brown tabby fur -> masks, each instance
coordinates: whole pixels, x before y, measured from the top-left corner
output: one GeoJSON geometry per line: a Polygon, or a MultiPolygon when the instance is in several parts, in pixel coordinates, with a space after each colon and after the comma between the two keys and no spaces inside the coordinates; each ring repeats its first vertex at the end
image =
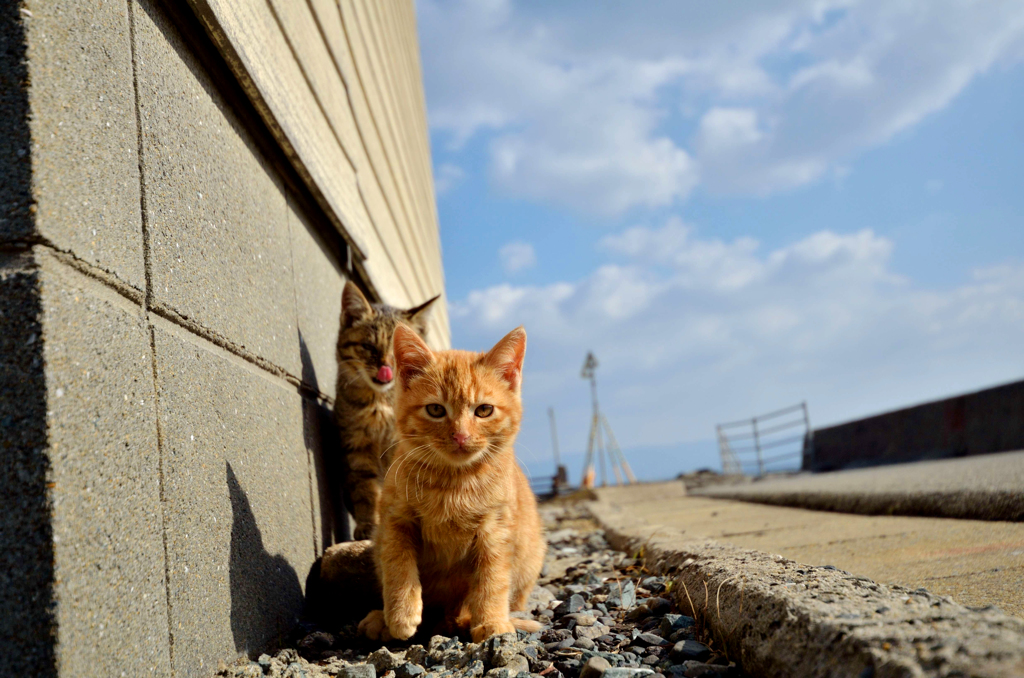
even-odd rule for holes
{"type": "Polygon", "coordinates": [[[391,460],[394,443],[394,381],[382,385],[373,380],[382,364],[394,368],[392,341],[395,328],[399,323],[407,323],[425,336],[429,308],[437,296],[416,308],[405,311],[381,304],[370,304],[355,284],[348,282],[343,290],[341,321],[337,349],[338,370],[335,411],[346,459],[345,486],[349,498],[350,508],[356,523],[354,534],[356,539],[369,539],[377,522],[377,507],[383,478],[391,460]]]}
{"type": "Polygon", "coordinates": [[[535,621],[510,619],[509,611],[524,609],[542,567],[545,548],[535,497],[516,461],[513,446],[521,420],[520,384],[527,335],[521,327],[511,332],[486,354],[458,351],[432,352],[414,332],[400,325],[394,338],[397,373],[396,425],[399,439],[395,461],[384,482],[375,552],[385,609],[371,612],[360,624],[360,631],[373,639],[408,639],[421,623],[424,605],[442,608],[451,625],[469,629],[475,642],[496,634],[541,628],[535,621]],[[426,411],[427,404],[443,404],[447,414],[433,419],[426,411]],[[481,403],[493,406],[493,413],[483,417],[476,414],[481,403]],[[468,436],[460,447],[454,436],[468,436]]]}

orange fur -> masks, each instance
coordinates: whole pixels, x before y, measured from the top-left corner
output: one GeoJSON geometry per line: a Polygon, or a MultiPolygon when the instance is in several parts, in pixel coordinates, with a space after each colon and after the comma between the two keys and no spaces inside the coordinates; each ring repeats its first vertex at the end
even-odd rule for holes
{"type": "Polygon", "coordinates": [[[509,618],[509,610],[523,610],[540,572],[546,550],[534,495],[516,461],[513,446],[521,418],[520,388],[526,335],[522,327],[512,331],[486,354],[457,351],[432,352],[413,331],[399,325],[393,338],[397,371],[396,428],[400,441],[382,492],[375,552],[385,608],[371,613],[360,623],[360,631],[373,639],[408,639],[421,623],[424,605],[443,607],[447,620],[469,629],[474,641],[517,629],[538,630],[537,622],[509,618]],[[428,413],[428,406],[444,406],[446,415],[435,418],[428,413]],[[494,407],[488,416],[480,408],[481,404],[494,407]]]}

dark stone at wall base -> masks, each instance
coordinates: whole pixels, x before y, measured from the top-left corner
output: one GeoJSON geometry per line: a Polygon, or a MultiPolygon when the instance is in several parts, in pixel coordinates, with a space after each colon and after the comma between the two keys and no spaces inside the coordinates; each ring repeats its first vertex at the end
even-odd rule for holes
{"type": "Polygon", "coordinates": [[[703,644],[693,640],[683,640],[676,643],[670,652],[670,658],[674,661],[694,660],[703,661],[708,659],[711,655],[709,648],[703,644]]]}
{"type": "Polygon", "coordinates": [[[678,631],[692,628],[695,624],[695,620],[691,617],[683,615],[673,614],[666,614],[661,620],[659,629],[663,637],[667,638],[678,631]]]}

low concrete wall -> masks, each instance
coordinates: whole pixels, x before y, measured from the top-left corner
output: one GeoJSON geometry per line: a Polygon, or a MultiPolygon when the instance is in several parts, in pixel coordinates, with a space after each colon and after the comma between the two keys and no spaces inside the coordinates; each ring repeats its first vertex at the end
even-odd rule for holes
{"type": "Polygon", "coordinates": [[[805,445],[802,468],[806,470],[823,471],[1024,449],[1024,380],[1000,386],[895,411],[814,431],[812,446],[805,445]]]}
{"type": "Polygon", "coordinates": [[[330,411],[336,382],[335,346],[342,288],[351,273],[344,241],[273,151],[273,137],[252,125],[261,118],[224,91],[231,71],[215,72],[199,53],[218,55],[193,14],[193,32],[170,16],[188,5],[147,0],[105,2],[0,0],[0,347],[0,657],[0,676],[209,676],[219,660],[266,650],[292,628],[302,609],[306,575],[336,531],[328,471],[339,444],[330,411]]]}

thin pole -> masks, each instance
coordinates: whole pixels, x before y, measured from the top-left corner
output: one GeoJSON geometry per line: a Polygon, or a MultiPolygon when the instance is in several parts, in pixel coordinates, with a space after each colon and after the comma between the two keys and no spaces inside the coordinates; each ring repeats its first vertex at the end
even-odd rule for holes
{"type": "Polygon", "coordinates": [[[720,455],[722,463],[723,474],[728,474],[730,471],[730,465],[727,458],[726,447],[723,436],[721,425],[716,425],[716,430],[720,451],[720,455]]]}
{"type": "Polygon", "coordinates": [[[599,427],[599,406],[596,385],[596,377],[595,373],[592,369],[589,375],[590,379],[592,395],[593,411],[591,433],[591,441],[596,441],[596,450],[601,467],[601,477],[602,487],[607,486],[607,481],[605,465],[605,458],[601,433],[599,427]]]}
{"type": "Polygon", "coordinates": [[[757,419],[756,417],[751,420],[752,422],[753,433],[757,457],[759,472],[759,476],[765,476],[765,470],[759,438],[759,435],[757,427],[757,419]]]}
{"type": "Polygon", "coordinates": [[[551,429],[553,452],[556,468],[560,465],[558,440],[555,416],[553,406],[548,409],[551,429]]]}
{"type": "Polygon", "coordinates": [[[805,426],[804,446],[802,457],[802,462],[803,470],[808,470],[814,465],[814,446],[813,431],[810,425],[809,419],[809,415],[806,401],[801,403],[803,411],[805,426]]]}
{"type": "Polygon", "coordinates": [[[730,447],[727,435],[721,426],[717,426],[718,430],[720,451],[722,458],[724,474],[742,473],[742,466],[735,454],[730,447]]]}

